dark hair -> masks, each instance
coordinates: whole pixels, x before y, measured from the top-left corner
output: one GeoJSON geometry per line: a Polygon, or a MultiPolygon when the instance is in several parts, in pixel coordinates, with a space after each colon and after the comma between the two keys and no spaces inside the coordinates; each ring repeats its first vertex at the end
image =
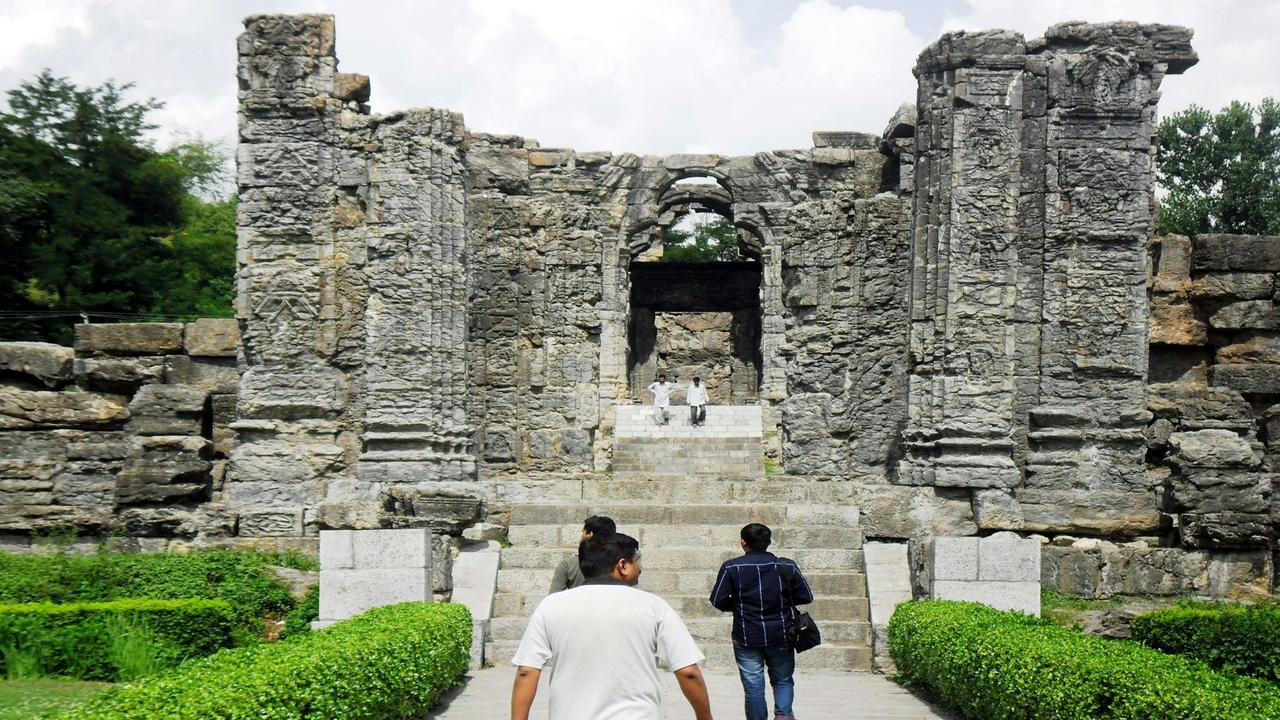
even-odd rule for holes
{"type": "Polygon", "coordinates": [[[638,553],[639,542],[626,534],[614,533],[602,537],[598,536],[582,541],[579,546],[578,556],[580,569],[585,579],[609,575],[620,559],[634,561],[638,553]]]}
{"type": "Polygon", "coordinates": [[[583,526],[584,531],[590,533],[596,537],[612,534],[616,532],[616,524],[614,520],[606,516],[594,515],[585,520],[583,526]]]}
{"type": "Polygon", "coordinates": [[[698,376],[694,376],[693,379],[694,382],[698,382],[700,381],[700,377],[698,376]]]}
{"type": "Polygon", "coordinates": [[[664,378],[667,376],[665,372],[661,372],[657,374],[659,378],[664,378]]]}
{"type": "Polygon", "coordinates": [[[750,523],[742,528],[740,535],[742,540],[745,541],[749,549],[753,551],[763,551],[767,549],[771,543],[771,529],[764,525],[759,523],[750,523]]]}

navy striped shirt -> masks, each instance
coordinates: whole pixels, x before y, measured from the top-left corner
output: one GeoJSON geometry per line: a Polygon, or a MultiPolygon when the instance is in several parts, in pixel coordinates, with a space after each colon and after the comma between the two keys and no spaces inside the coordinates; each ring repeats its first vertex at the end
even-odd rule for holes
{"type": "Polygon", "coordinates": [[[786,558],[779,558],[766,551],[751,551],[744,555],[725,562],[720,569],[710,597],[711,604],[721,611],[734,613],[732,637],[736,644],[752,647],[784,644],[791,619],[786,605],[785,578],[780,566],[784,562],[790,569],[792,600],[798,605],[810,603],[814,599],[811,589],[794,561],[786,558]]]}

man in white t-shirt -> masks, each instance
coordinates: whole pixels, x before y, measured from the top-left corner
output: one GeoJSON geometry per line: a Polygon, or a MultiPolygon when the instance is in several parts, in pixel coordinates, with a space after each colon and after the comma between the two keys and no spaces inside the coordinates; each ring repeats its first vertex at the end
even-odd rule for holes
{"type": "Polygon", "coordinates": [[[700,383],[700,377],[695,376],[686,394],[687,402],[690,408],[690,422],[692,426],[697,426],[702,425],[705,421],[708,398],[705,386],[700,383]]]}
{"type": "Polygon", "coordinates": [[[658,380],[648,386],[647,390],[654,394],[654,416],[655,424],[666,425],[669,420],[670,395],[676,389],[677,385],[667,381],[665,373],[659,373],[658,380]]]}
{"type": "Polygon", "coordinates": [[[662,720],[659,665],[673,670],[680,688],[693,709],[696,720],[713,720],[706,686],[697,663],[705,659],[681,619],[664,599],[634,587],[641,572],[638,541],[622,533],[583,541],[579,548],[580,568],[586,579],[582,586],[547,596],[534,611],[512,662],[517,668],[511,703],[511,720],[528,720],[543,666],[554,662],[550,683],[549,720],[662,720]]]}

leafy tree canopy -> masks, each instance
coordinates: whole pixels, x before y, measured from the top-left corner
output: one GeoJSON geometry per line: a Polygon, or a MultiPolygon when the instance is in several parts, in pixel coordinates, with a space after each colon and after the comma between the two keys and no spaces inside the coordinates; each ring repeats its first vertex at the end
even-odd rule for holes
{"type": "Polygon", "coordinates": [[[1165,233],[1194,234],[1203,233],[1280,234],[1280,104],[1268,97],[1256,107],[1235,101],[1216,114],[1196,105],[1164,119],[1157,130],[1157,181],[1168,193],[1161,201],[1159,231],[1165,233]]]}
{"type": "Polygon", "coordinates": [[[694,262],[737,261],[741,259],[738,244],[738,231],[731,221],[723,218],[718,218],[712,221],[695,225],[691,232],[672,228],[665,230],[663,237],[663,251],[661,262],[694,262]]]}
{"type": "Polygon", "coordinates": [[[173,316],[230,315],[234,266],[234,200],[215,198],[225,176],[226,157],[214,144],[192,137],[166,151],[156,150],[146,137],[149,113],[163,106],[153,99],[132,102],[125,97],[132,86],[111,82],[83,89],[47,70],[7,92],[7,108],[0,112],[0,252],[6,260],[0,268],[0,339],[43,339],[68,343],[77,313],[173,316]]]}

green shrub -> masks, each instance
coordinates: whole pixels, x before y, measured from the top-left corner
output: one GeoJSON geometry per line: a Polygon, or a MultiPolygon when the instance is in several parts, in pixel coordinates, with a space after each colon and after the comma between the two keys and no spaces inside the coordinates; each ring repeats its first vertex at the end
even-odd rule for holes
{"type": "Polygon", "coordinates": [[[1263,681],[1217,673],[1197,662],[1163,654],[1133,642],[1102,640],[1025,615],[1000,612],[981,605],[946,601],[926,601],[899,605],[888,626],[890,652],[905,683],[923,688],[970,720],[1255,720],[1280,717],[1280,690],[1263,681]]]}
{"type": "Polygon", "coordinates": [[[310,623],[319,618],[319,585],[312,585],[304,597],[295,608],[286,617],[285,624],[281,634],[281,638],[294,636],[305,633],[310,631],[310,623]]]}
{"type": "Polygon", "coordinates": [[[342,718],[349,720],[417,718],[425,714],[444,690],[452,686],[467,669],[471,639],[471,619],[466,607],[454,604],[407,603],[376,609],[318,632],[304,634],[286,641],[224,651],[146,680],[113,688],[59,717],[68,720],[201,720],[214,717],[224,720],[256,720],[342,718]]]}
{"type": "Polygon", "coordinates": [[[238,624],[260,633],[259,619],[267,615],[283,615],[294,607],[295,602],[287,588],[266,573],[264,567],[281,561],[279,556],[255,552],[220,550],[204,550],[187,553],[103,553],[89,556],[0,554],[0,603],[26,603],[41,602],[64,603],[103,601],[127,598],[184,599],[189,598],[224,599],[230,604],[238,624]]]}
{"type": "Polygon", "coordinates": [[[231,645],[234,624],[230,606],[222,600],[125,600],[94,603],[0,605],[0,655],[6,677],[63,676],[89,680],[132,680],[175,665],[188,658],[204,656],[231,645]]]}
{"type": "Polygon", "coordinates": [[[1138,615],[1133,626],[1133,639],[1164,652],[1185,655],[1205,662],[1216,669],[1248,675],[1274,681],[1280,680],[1280,607],[1273,605],[1244,606],[1238,605],[1187,605],[1162,609],[1138,615]]]}

